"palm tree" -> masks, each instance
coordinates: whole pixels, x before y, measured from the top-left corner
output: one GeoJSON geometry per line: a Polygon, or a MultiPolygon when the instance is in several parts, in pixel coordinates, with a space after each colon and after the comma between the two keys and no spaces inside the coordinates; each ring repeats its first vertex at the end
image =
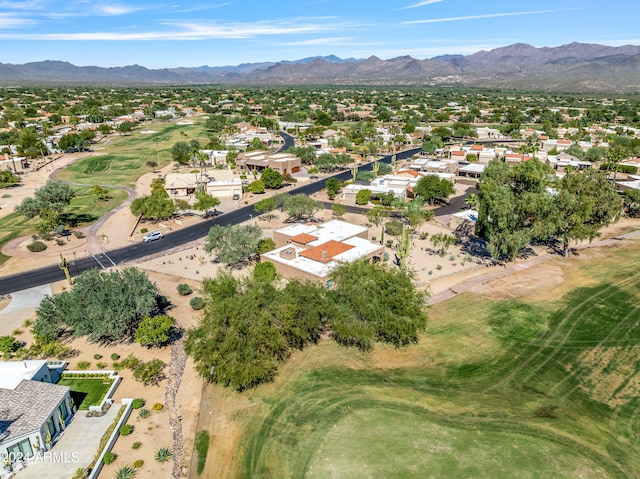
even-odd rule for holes
{"type": "Polygon", "coordinates": [[[470,207],[468,208],[474,209],[478,206],[479,202],[479,198],[478,198],[477,194],[471,193],[465,199],[465,203],[470,207]]]}

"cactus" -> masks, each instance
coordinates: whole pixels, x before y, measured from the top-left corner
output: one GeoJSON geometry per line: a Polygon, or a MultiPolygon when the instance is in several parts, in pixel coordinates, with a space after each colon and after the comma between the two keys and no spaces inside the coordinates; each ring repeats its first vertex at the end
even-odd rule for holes
{"type": "Polygon", "coordinates": [[[391,162],[392,170],[395,174],[397,167],[397,158],[396,154],[393,154],[392,157],[391,162]]]}
{"type": "Polygon", "coordinates": [[[356,161],[354,161],[354,167],[353,165],[351,172],[352,170],[353,181],[355,184],[357,173],[358,175],[358,166],[356,161]]]}
{"type": "Polygon", "coordinates": [[[64,271],[66,278],[70,285],[74,284],[73,283],[69,270],[69,265],[66,259],[67,258],[64,258],[62,254],[60,254],[61,260],[61,261],[58,265],[60,269],[64,271]]]}
{"type": "Polygon", "coordinates": [[[373,173],[377,176],[376,177],[379,175],[380,167],[379,162],[377,161],[373,163],[372,168],[373,173]]]}
{"type": "Polygon", "coordinates": [[[400,260],[400,267],[405,267],[405,261],[409,254],[411,245],[411,237],[410,237],[408,225],[403,224],[400,242],[397,248],[397,253],[400,260]]]}

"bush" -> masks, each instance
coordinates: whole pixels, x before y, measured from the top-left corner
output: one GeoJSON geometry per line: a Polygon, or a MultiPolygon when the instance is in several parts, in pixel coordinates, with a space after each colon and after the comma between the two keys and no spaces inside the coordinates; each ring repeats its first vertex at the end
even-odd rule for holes
{"type": "Polygon", "coordinates": [[[191,299],[189,303],[192,309],[195,310],[200,310],[205,306],[205,302],[203,298],[199,297],[195,297],[191,299]]]}
{"type": "Polygon", "coordinates": [[[99,369],[103,369],[108,365],[104,362],[97,362],[96,365],[97,368],[99,369]]]}
{"type": "Polygon", "coordinates": [[[93,357],[94,360],[98,360],[102,359],[102,355],[98,354],[94,354],[93,357]]]}
{"type": "Polygon", "coordinates": [[[148,232],[148,229],[146,228],[142,228],[140,231],[141,234],[144,234],[148,232]]]}
{"type": "Polygon", "coordinates": [[[161,403],[156,403],[152,406],[152,410],[155,411],[161,411],[163,408],[163,404],[161,403]]]}
{"type": "Polygon", "coordinates": [[[276,244],[274,240],[270,238],[263,238],[258,242],[257,253],[262,254],[276,248],[276,244]]]}
{"type": "Polygon", "coordinates": [[[197,474],[199,475],[203,472],[208,452],[209,444],[209,434],[207,430],[202,430],[197,433],[195,444],[195,448],[198,456],[197,461],[197,474]]]}
{"type": "Polygon", "coordinates": [[[103,463],[107,465],[111,464],[115,461],[117,456],[113,453],[111,452],[107,452],[103,457],[103,463]]]}
{"type": "Polygon", "coordinates": [[[138,409],[142,408],[145,404],[145,400],[141,398],[137,398],[132,401],[132,408],[134,409],[138,409]]]}
{"type": "Polygon", "coordinates": [[[73,479],[85,479],[89,476],[89,472],[90,472],[88,468],[83,468],[81,467],[76,470],[72,478],[73,479]]]}
{"type": "Polygon", "coordinates": [[[166,366],[164,362],[159,359],[154,359],[148,362],[140,364],[133,372],[133,376],[135,380],[141,382],[145,385],[155,385],[165,378],[163,371],[166,366]]]}
{"type": "Polygon", "coordinates": [[[148,409],[141,409],[138,414],[139,418],[145,419],[149,417],[150,417],[151,413],[148,409]]]}
{"type": "Polygon", "coordinates": [[[186,283],[182,283],[177,286],[177,291],[181,296],[185,296],[190,295],[193,291],[191,287],[187,284],[186,283]]]}
{"type": "Polygon", "coordinates": [[[136,470],[130,466],[124,466],[118,470],[116,474],[116,479],[130,479],[134,478],[136,474],[136,470]]]}
{"type": "Polygon", "coordinates": [[[47,245],[44,243],[40,241],[35,241],[27,245],[27,249],[31,252],[39,252],[43,251],[47,249],[47,245]]]}
{"type": "Polygon", "coordinates": [[[172,454],[168,448],[161,448],[156,452],[155,456],[155,460],[162,463],[166,462],[171,458],[172,454]]]}
{"type": "Polygon", "coordinates": [[[83,232],[79,231],[75,230],[77,231],[73,231],[73,235],[78,239],[84,238],[85,236],[83,232]]]}
{"type": "Polygon", "coordinates": [[[116,353],[112,353],[111,356],[110,355],[112,361],[117,361],[120,357],[121,356],[116,353]]]}
{"type": "Polygon", "coordinates": [[[271,282],[275,280],[276,276],[276,270],[274,264],[270,262],[260,262],[254,267],[253,276],[254,279],[261,282],[271,282]]]}
{"type": "Polygon", "coordinates": [[[369,189],[364,189],[357,192],[355,201],[357,205],[367,205],[371,199],[372,193],[369,189]]]}
{"type": "Polygon", "coordinates": [[[125,436],[129,435],[133,432],[134,428],[132,425],[128,424],[123,424],[119,429],[119,431],[120,435],[125,436]]]}
{"type": "Polygon", "coordinates": [[[137,441],[132,444],[132,449],[134,449],[136,450],[140,448],[141,444],[141,442],[139,441],[137,441]]]}
{"type": "Polygon", "coordinates": [[[134,461],[133,465],[135,468],[139,468],[143,466],[144,462],[144,461],[140,459],[135,461],[134,461]]]}
{"type": "Polygon", "coordinates": [[[19,347],[19,343],[11,336],[0,336],[0,351],[7,353],[11,353],[16,351],[19,347]]]}
{"type": "Polygon", "coordinates": [[[77,369],[82,370],[88,370],[91,364],[89,361],[79,361],[77,365],[77,369]]]}

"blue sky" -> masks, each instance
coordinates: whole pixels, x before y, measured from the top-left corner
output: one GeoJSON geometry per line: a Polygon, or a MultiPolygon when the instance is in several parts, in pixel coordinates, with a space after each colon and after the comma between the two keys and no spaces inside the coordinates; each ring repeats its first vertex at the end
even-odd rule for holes
{"type": "Polygon", "coordinates": [[[137,64],[151,68],[235,65],[247,62],[294,60],[310,56],[334,54],[343,58],[364,58],[374,55],[384,59],[405,55],[421,59],[443,54],[467,54],[520,42],[541,46],[556,46],[574,41],[612,45],[640,44],[640,11],[637,0],[598,1],[594,0],[539,0],[532,2],[513,0],[261,0],[224,0],[184,2],[168,0],[0,0],[0,62],[17,64],[46,59],[68,61],[77,65],[118,66],[137,64]]]}

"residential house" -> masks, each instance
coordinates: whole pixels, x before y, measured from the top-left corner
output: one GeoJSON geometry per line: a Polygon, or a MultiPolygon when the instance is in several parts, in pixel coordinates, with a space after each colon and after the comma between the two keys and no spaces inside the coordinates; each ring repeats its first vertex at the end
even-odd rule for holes
{"type": "Polygon", "coordinates": [[[374,261],[380,261],[384,252],[383,246],[368,240],[368,228],[338,220],[333,220],[323,224],[295,224],[278,230],[274,232],[275,249],[261,255],[261,260],[273,263],[278,273],[285,277],[293,277],[321,282],[330,288],[333,284],[330,278],[331,273],[340,263],[353,261],[363,258],[370,258],[374,261]]]}
{"type": "Polygon", "coordinates": [[[54,384],[65,364],[61,364],[59,368],[52,368],[45,360],[24,360],[26,361],[8,362],[0,361],[0,472],[8,473],[22,468],[28,459],[35,455],[51,449],[61,432],[65,429],[76,409],[70,394],[69,387],[54,384]]]}
{"type": "Polygon", "coordinates": [[[259,171],[269,168],[273,169],[283,174],[293,174],[299,172],[301,168],[301,159],[289,153],[269,153],[262,151],[255,151],[242,154],[237,160],[236,163],[240,169],[244,170],[259,171]]]}

